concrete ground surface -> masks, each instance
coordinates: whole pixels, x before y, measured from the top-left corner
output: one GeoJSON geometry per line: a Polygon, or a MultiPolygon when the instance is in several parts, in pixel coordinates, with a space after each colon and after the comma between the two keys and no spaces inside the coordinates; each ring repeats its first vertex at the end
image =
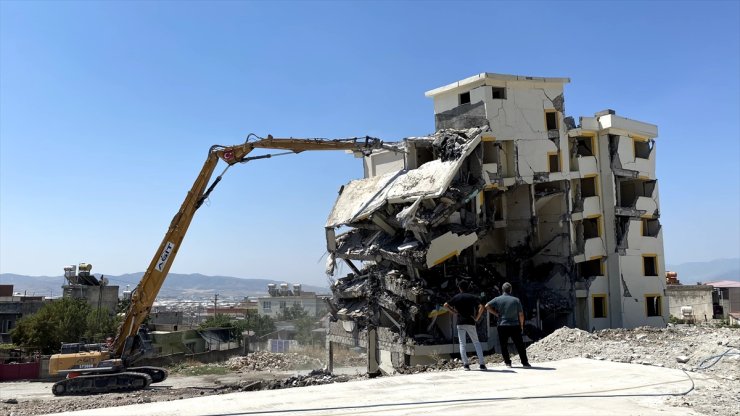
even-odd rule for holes
{"type": "MultiPolygon", "coordinates": [[[[384,415],[455,414],[622,415],[650,415],[654,414],[691,415],[699,414],[688,408],[673,407],[666,404],[666,398],[688,392],[695,384],[687,374],[679,370],[576,358],[535,364],[533,368],[493,366],[487,370],[431,372],[290,389],[244,392],[171,401],[61,413],[65,415],[213,416],[218,415],[356,415],[361,414],[384,415]]],[[[695,380],[701,375],[692,374],[695,380]]]]}

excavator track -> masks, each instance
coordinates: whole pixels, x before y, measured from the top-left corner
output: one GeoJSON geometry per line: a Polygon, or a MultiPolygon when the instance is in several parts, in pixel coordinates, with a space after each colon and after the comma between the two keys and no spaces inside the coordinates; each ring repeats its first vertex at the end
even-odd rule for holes
{"type": "Polygon", "coordinates": [[[158,383],[164,381],[168,377],[168,373],[164,368],[147,366],[140,367],[132,367],[126,368],[126,371],[129,372],[143,373],[149,375],[152,383],[158,383]]]}
{"type": "Polygon", "coordinates": [[[152,382],[152,378],[147,374],[140,372],[121,372],[95,375],[84,375],[59,381],[53,385],[52,390],[53,394],[57,396],[66,395],[99,393],[138,390],[148,387],[152,382]]]}

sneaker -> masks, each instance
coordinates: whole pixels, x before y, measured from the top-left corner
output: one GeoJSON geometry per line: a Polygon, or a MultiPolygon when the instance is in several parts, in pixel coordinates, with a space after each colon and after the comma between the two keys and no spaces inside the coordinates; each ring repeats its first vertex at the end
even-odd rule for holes
{"type": "Polygon", "coordinates": [[[532,367],[528,362],[527,364],[523,364],[523,367],[526,368],[530,368],[532,367]]]}
{"type": "Polygon", "coordinates": [[[464,364],[463,367],[465,371],[470,371],[470,367],[469,364],[464,364]]]}
{"type": "Polygon", "coordinates": [[[480,364],[479,369],[484,371],[488,369],[487,368],[485,365],[481,365],[480,364]]]}

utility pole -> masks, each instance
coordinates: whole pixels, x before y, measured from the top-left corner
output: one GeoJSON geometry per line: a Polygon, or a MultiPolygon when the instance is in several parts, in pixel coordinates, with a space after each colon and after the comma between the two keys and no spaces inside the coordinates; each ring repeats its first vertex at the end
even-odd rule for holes
{"type": "Polygon", "coordinates": [[[217,313],[217,306],[218,294],[215,294],[214,297],[214,318],[216,317],[217,313]]]}

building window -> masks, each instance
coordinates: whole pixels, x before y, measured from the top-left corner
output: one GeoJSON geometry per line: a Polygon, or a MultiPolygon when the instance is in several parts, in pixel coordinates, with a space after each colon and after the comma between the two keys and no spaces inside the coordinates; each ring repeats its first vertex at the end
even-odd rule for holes
{"type": "Polygon", "coordinates": [[[587,239],[600,237],[600,233],[599,218],[587,218],[582,221],[583,226],[583,238],[587,239]]]}
{"type": "Polygon", "coordinates": [[[643,255],[643,264],[644,276],[658,276],[657,256],[653,255],[643,255]]]}
{"type": "Polygon", "coordinates": [[[302,307],[301,302],[299,301],[294,301],[293,304],[294,307],[302,307]]]}
{"type": "Polygon", "coordinates": [[[597,276],[603,276],[602,263],[602,258],[597,258],[599,259],[595,259],[579,263],[577,265],[579,276],[585,278],[597,276]]]}
{"type": "Polygon", "coordinates": [[[286,309],[286,301],[280,301],[279,306],[280,309],[282,310],[286,309]]]}
{"type": "Polygon", "coordinates": [[[459,105],[468,104],[471,102],[470,92],[467,92],[459,94],[459,105]]]}
{"type": "Polygon", "coordinates": [[[553,130],[558,130],[557,116],[557,112],[551,111],[545,113],[546,128],[548,131],[553,130]]]}
{"type": "Polygon", "coordinates": [[[604,294],[600,294],[598,295],[593,295],[592,299],[593,303],[593,318],[607,318],[607,296],[604,294]]]}
{"type": "Polygon", "coordinates": [[[646,307],[646,315],[649,317],[662,316],[662,297],[658,295],[645,295],[646,307]]]}
{"type": "Polygon", "coordinates": [[[548,152],[548,169],[550,173],[560,172],[560,157],[559,152],[548,152]]]}
{"type": "Polygon", "coordinates": [[[596,176],[581,179],[581,197],[584,198],[590,197],[598,195],[596,189],[596,176]]]}
{"type": "Polygon", "coordinates": [[[657,237],[661,227],[659,220],[655,219],[642,219],[642,235],[648,237],[657,237]]]}
{"type": "Polygon", "coordinates": [[[593,138],[591,137],[580,136],[575,138],[576,144],[576,155],[585,157],[594,156],[593,138]]]}
{"type": "Polygon", "coordinates": [[[617,206],[629,208],[635,206],[639,197],[643,197],[652,198],[655,191],[657,180],[629,179],[625,179],[619,178],[618,180],[619,186],[617,198],[617,206]]]}
{"type": "Polygon", "coordinates": [[[633,138],[635,158],[649,159],[653,146],[653,142],[649,140],[644,140],[633,138]]]}
{"type": "Polygon", "coordinates": [[[502,87],[492,87],[492,98],[495,99],[506,99],[506,89],[502,87]]]}
{"type": "Polygon", "coordinates": [[[271,312],[271,301],[264,301],[263,304],[262,309],[263,307],[263,311],[267,312],[271,312]]]}

